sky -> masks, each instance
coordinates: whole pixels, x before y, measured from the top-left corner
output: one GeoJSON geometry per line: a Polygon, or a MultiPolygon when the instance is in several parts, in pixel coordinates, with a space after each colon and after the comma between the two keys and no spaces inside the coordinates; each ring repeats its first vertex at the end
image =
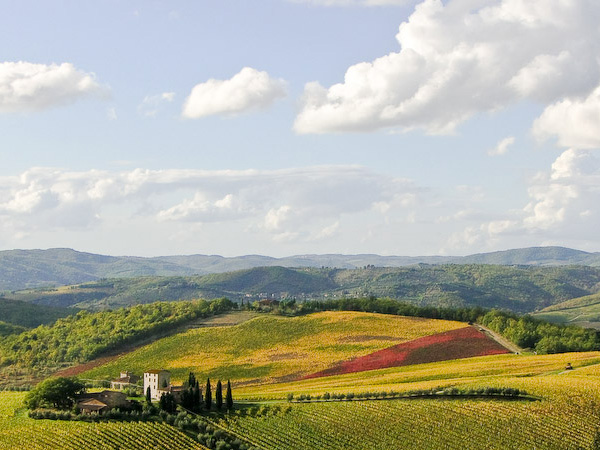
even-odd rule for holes
{"type": "Polygon", "coordinates": [[[282,256],[317,253],[375,253],[385,255],[460,255],[532,246],[557,245],[599,252],[600,153],[600,3],[595,0],[177,0],[167,1],[137,0],[0,0],[0,249],[66,247],[100,254],[151,256],[182,254],[259,255],[282,256]]]}

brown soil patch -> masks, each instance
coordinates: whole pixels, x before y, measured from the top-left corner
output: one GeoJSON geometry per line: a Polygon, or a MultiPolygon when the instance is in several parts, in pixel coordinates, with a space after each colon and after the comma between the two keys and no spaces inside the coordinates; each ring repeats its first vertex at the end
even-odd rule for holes
{"type": "Polygon", "coordinates": [[[280,361],[290,359],[295,359],[297,358],[301,355],[297,353],[288,352],[290,353],[282,353],[269,356],[269,360],[272,361],[280,361]]]}
{"type": "Polygon", "coordinates": [[[403,339],[398,337],[382,335],[358,335],[356,336],[348,336],[343,338],[338,342],[348,343],[352,343],[374,341],[402,341],[403,339]]]}

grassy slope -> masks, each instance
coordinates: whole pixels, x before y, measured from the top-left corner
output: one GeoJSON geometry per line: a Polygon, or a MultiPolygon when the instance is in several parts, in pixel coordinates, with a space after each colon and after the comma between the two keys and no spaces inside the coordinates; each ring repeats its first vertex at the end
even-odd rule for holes
{"type": "Polygon", "coordinates": [[[600,294],[595,294],[587,296],[580,297],[556,304],[546,308],[534,314],[534,316],[546,321],[558,323],[567,323],[596,328],[600,328],[600,294]]]}
{"type": "Polygon", "coordinates": [[[324,312],[301,317],[290,318],[268,315],[251,320],[235,327],[193,330],[157,341],[106,365],[82,374],[84,378],[100,379],[114,377],[121,370],[131,370],[137,373],[154,368],[162,368],[170,370],[174,379],[182,381],[191,370],[201,379],[206,377],[228,379],[241,383],[255,384],[295,378],[327,368],[335,362],[363,355],[420,337],[467,326],[465,323],[355,312],[324,312]]]}

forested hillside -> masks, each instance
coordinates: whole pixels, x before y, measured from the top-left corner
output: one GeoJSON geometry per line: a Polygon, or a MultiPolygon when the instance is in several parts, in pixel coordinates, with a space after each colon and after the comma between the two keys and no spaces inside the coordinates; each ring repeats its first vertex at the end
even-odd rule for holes
{"type": "Polygon", "coordinates": [[[58,320],[50,326],[43,325],[16,335],[7,336],[0,340],[0,367],[5,372],[9,369],[19,369],[36,374],[45,375],[59,368],[87,361],[99,355],[119,349],[126,345],[135,343],[147,337],[160,335],[196,319],[229,310],[232,305],[226,298],[210,302],[202,300],[184,302],[159,302],[148,305],[139,305],[129,308],[92,313],[85,311],[58,320]]]}
{"type": "Polygon", "coordinates": [[[56,307],[41,305],[36,305],[22,301],[0,298],[0,321],[10,324],[29,328],[36,327],[43,324],[49,324],[54,322],[58,319],[78,312],[72,308],[56,307]]]}
{"type": "Polygon", "coordinates": [[[230,272],[260,267],[299,267],[353,269],[369,266],[386,267],[401,267],[423,263],[430,264],[484,264],[549,266],[577,264],[581,265],[600,266],[600,254],[559,247],[532,247],[459,257],[453,256],[383,256],[372,254],[344,255],[340,254],[302,255],[279,258],[257,255],[233,257],[224,257],[217,255],[188,255],[153,257],[107,256],[81,252],[69,249],[29,250],[16,250],[0,251],[0,292],[30,288],[78,284],[105,278],[152,276],[183,276],[230,272]]]}
{"type": "Polygon", "coordinates": [[[71,306],[94,310],[119,307],[162,300],[227,297],[234,301],[252,301],[264,298],[307,300],[314,299],[370,296],[395,298],[421,305],[448,306],[476,306],[504,308],[519,312],[531,312],[570,299],[596,293],[600,285],[600,268],[585,266],[531,267],[480,265],[424,265],[396,268],[371,267],[359,269],[302,268],[296,269],[277,267],[258,268],[228,273],[189,277],[146,277],[130,279],[108,279],[70,287],[30,290],[4,294],[9,298],[26,301],[42,305],[71,306]]]}

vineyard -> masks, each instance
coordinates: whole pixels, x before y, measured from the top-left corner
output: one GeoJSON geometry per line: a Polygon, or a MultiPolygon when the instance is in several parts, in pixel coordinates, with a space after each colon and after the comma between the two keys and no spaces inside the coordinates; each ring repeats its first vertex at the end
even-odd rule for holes
{"type": "Polygon", "coordinates": [[[569,361],[576,370],[572,374],[600,376],[600,352],[583,352],[554,355],[497,355],[448,361],[355,373],[283,383],[255,386],[244,386],[236,390],[236,396],[240,398],[285,399],[288,393],[318,395],[327,392],[342,392],[387,391],[394,390],[399,392],[415,389],[429,389],[436,386],[461,385],[478,380],[504,379],[508,377],[518,380],[523,378],[540,379],[548,373],[560,373],[569,361]]]}
{"type": "Polygon", "coordinates": [[[372,401],[294,405],[290,412],[251,418],[234,418],[220,422],[225,428],[244,436],[255,445],[265,449],[380,449],[400,448],[405,449],[503,449],[578,449],[590,447],[599,419],[598,414],[577,414],[580,410],[566,410],[551,402],[523,402],[463,400],[391,400],[387,401],[372,401]]]}
{"type": "Polygon", "coordinates": [[[350,359],[429,335],[465,328],[467,324],[458,322],[355,312],[323,312],[300,317],[262,316],[234,327],[224,327],[216,329],[197,329],[159,340],[109,363],[82,374],[83,378],[99,379],[115,377],[123,366],[139,374],[149,367],[158,367],[170,370],[174,380],[183,380],[191,370],[201,378],[205,377],[227,379],[245,384],[260,384],[294,379],[330,367],[333,363],[350,359]]]}
{"type": "Polygon", "coordinates": [[[172,426],[160,423],[146,422],[123,422],[93,423],[29,419],[25,414],[21,404],[24,394],[20,393],[0,392],[0,450],[19,450],[26,449],[37,450],[68,449],[73,450],[102,448],[108,450],[161,449],[170,450],[205,449],[205,448],[172,426]]]}
{"type": "Polygon", "coordinates": [[[200,376],[235,380],[234,397],[238,407],[229,413],[203,415],[206,425],[183,433],[178,422],[88,422],[30,419],[22,405],[24,393],[0,392],[0,449],[182,449],[231,448],[237,450],[253,447],[264,450],[412,449],[417,450],[498,450],[513,449],[562,450],[591,449],[600,425],[600,352],[582,352],[547,355],[492,354],[500,350],[477,330],[464,323],[366,313],[329,311],[298,317],[260,316],[234,326],[194,329],[162,339],[88,372],[86,376],[111,377],[123,367],[139,372],[150,366],[168,368],[179,380],[192,369],[200,376]],[[239,442],[233,447],[207,441],[209,428],[239,442]],[[487,395],[489,388],[526,391],[529,395],[511,398],[487,395]],[[419,390],[428,390],[436,395],[410,398],[419,390]],[[306,377],[328,368],[336,369],[326,376],[306,377]],[[432,356],[444,354],[445,361],[425,362],[432,356]],[[471,392],[470,396],[442,393],[445,386],[448,392],[471,392]],[[485,355],[469,358],[470,348],[485,355]],[[389,362],[409,365],[387,367],[389,362]],[[356,365],[360,370],[345,370],[356,365]]]}
{"type": "Polygon", "coordinates": [[[471,449],[475,450],[536,449],[561,450],[590,449],[600,422],[600,392],[597,387],[597,378],[579,374],[575,371],[569,374],[548,375],[537,377],[490,377],[472,378],[463,387],[487,385],[510,386],[525,389],[543,398],[539,401],[517,401],[478,399],[419,399],[300,403],[294,403],[283,412],[267,413],[253,417],[237,415],[222,419],[219,424],[227,430],[243,436],[254,445],[263,449],[343,449],[354,448],[380,450],[393,448],[412,449],[471,449]]]}

